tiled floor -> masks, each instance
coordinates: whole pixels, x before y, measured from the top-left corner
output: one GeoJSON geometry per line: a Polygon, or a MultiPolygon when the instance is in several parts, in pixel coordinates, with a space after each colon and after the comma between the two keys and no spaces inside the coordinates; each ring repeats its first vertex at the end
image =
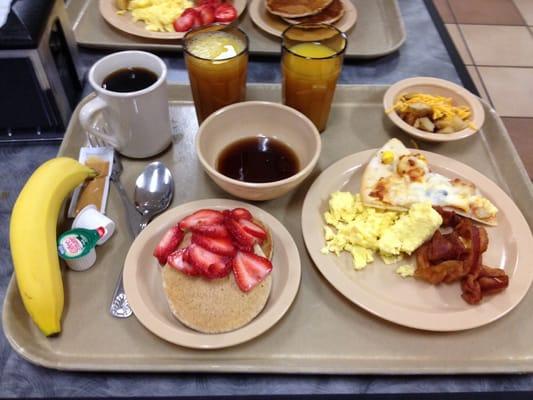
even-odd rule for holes
{"type": "Polygon", "coordinates": [[[464,63],[482,97],[489,101],[498,112],[502,118],[531,178],[533,178],[533,0],[433,0],[464,63]]]}

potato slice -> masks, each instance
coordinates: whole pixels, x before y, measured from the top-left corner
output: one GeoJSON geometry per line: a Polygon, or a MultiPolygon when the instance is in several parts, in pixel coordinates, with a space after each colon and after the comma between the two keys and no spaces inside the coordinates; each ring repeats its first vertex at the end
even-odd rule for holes
{"type": "Polygon", "coordinates": [[[414,114],[417,118],[430,116],[432,113],[432,107],[426,104],[422,103],[413,103],[408,106],[408,111],[414,114]]]}
{"type": "Polygon", "coordinates": [[[451,126],[448,126],[438,130],[437,131],[436,133],[444,133],[446,134],[453,133],[455,132],[451,126]]]}
{"type": "Polygon", "coordinates": [[[424,130],[428,132],[434,132],[435,128],[435,126],[431,120],[427,117],[422,117],[417,120],[419,123],[419,127],[418,129],[424,130]]]}
{"type": "Polygon", "coordinates": [[[458,116],[454,116],[451,122],[451,125],[455,132],[468,128],[468,124],[458,116]]]}

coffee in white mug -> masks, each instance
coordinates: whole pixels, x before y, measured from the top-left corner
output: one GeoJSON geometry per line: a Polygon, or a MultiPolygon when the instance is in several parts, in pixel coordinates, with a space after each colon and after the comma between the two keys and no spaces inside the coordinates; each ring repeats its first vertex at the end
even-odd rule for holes
{"type": "Polygon", "coordinates": [[[148,52],[136,51],[125,51],[109,55],[97,61],[89,71],[89,81],[97,96],[83,104],[79,116],[82,127],[90,134],[102,139],[123,155],[134,158],[144,158],[156,155],[165,149],[171,142],[171,135],[166,78],[167,68],[160,58],[148,52]],[[106,128],[97,125],[100,114],[106,123],[106,128]]]}

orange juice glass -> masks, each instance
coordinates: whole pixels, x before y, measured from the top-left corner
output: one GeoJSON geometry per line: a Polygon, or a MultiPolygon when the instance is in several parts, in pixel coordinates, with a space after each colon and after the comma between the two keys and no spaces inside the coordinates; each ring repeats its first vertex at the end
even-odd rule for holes
{"type": "Polygon", "coordinates": [[[184,57],[187,68],[198,121],[200,123],[213,112],[227,105],[246,100],[246,82],[248,58],[248,39],[246,34],[241,30],[235,27],[219,24],[214,24],[189,31],[184,38],[184,57]]]}
{"type": "Polygon", "coordinates": [[[307,116],[315,125],[320,132],[325,131],[337,80],[342,68],[343,58],[347,43],[346,35],[333,26],[325,24],[297,24],[291,26],[284,31],[282,37],[282,70],[283,76],[282,89],[283,103],[298,110],[307,116]]]}

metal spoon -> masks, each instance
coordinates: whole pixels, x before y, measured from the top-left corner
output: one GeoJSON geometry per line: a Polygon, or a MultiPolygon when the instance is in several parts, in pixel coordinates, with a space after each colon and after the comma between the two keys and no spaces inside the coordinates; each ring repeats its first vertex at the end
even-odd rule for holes
{"type": "MultiPolygon", "coordinates": [[[[134,196],[135,207],[141,215],[141,222],[133,227],[133,235],[137,236],[153,217],[168,208],[172,200],[174,189],[173,179],[170,171],[162,162],[153,162],[147,166],[141,174],[137,177],[134,196]]],[[[132,311],[128,304],[123,285],[123,275],[121,270],[113,296],[110,308],[111,315],[118,318],[126,318],[132,315],[132,311]]]]}
{"type": "Polygon", "coordinates": [[[162,162],[153,162],[147,166],[141,175],[137,178],[134,196],[135,208],[141,213],[142,217],[140,224],[139,231],[145,228],[149,221],[156,215],[167,209],[171,202],[173,196],[174,186],[173,179],[170,171],[162,162]]]}

